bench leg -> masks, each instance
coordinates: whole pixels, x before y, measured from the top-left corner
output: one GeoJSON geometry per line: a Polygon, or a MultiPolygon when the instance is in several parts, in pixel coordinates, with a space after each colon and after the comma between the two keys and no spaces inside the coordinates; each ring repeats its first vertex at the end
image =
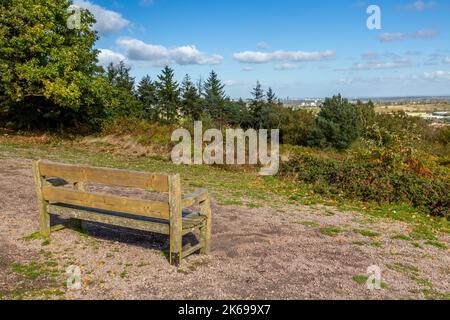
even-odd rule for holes
{"type": "MultiPolygon", "coordinates": [[[[85,225],[84,221],[77,219],[70,219],[70,225],[77,230],[81,232],[84,232],[85,230],[85,225]]],[[[73,185],[74,189],[78,191],[84,192],[86,191],[85,188],[84,184],[79,182],[75,182],[73,185]]]]}
{"type": "Polygon", "coordinates": [[[48,238],[50,235],[51,230],[50,225],[50,216],[46,210],[46,204],[43,204],[42,207],[43,207],[40,211],[39,226],[40,224],[40,233],[42,237],[48,238]]]}
{"type": "Polygon", "coordinates": [[[206,217],[205,225],[200,228],[200,233],[201,241],[203,245],[201,250],[200,253],[203,254],[209,254],[211,249],[211,239],[212,219],[210,198],[209,197],[202,203],[201,204],[201,214],[206,217]]]}
{"type": "Polygon", "coordinates": [[[50,236],[50,216],[47,209],[48,202],[44,200],[42,193],[42,188],[46,182],[43,178],[40,173],[39,167],[40,161],[36,161],[38,162],[33,163],[33,171],[36,187],[37,201],[39,212],[39,228],[41,236],[47,238],[50,236]]]}
{"type": "Polygon", "coordinates": [[[177,266],[179,266],[181,262],[182,248],[182,238],[181,233],[179,234],[174,234],[170,235],[170,251],[169,255],[170,264],[177,266]]]}

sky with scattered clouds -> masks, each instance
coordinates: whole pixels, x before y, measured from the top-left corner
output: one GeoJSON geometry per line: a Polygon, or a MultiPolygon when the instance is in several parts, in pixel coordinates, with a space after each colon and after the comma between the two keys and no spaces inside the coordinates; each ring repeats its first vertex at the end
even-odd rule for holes
{"type": "Polygon", "coordinates": [[[288,0],[134,0],[74,0],[75,5],[89,9],[98,20],[94,27],[99,33],[100,39],[96,45],[100,52],[99,63],[104,65],[110,62],[124,61],[132,67],[132,74],[138,79],[148,74],[154,79],[164,65],[170,65],[175,69],[178,81],[187,73],[194,79],[206,78],[210,70],[216,70],[226,85],[226,91],[232,98],[247,97],[258,79],[265,88],[271,86],[280,97],[324,97],[339,93],[351,97],[379,97],[425,95],[450,95],[450,0],[382,0],[371,2],[352,0],[322,0],[310,1],[288,0]],[[377,4],[381,10],[381,30],[368,30],[366,22],[369,16],[367,9],[370,4],[377,4]]]}

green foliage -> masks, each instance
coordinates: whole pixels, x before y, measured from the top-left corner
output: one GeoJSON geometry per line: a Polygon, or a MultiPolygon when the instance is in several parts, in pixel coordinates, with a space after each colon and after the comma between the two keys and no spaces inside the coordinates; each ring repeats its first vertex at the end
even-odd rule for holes
{"type": "Polygon", "coordinates": [[[449,145],[450,143],[450,126],[444,126],[439,132],[438,138],[441,143],[445,145],[449,145]]]}
{"type": "Polygon", "coordinates": [[[0,95],[7,99],[9,107],[8,114],[15,121],[19,127],[29,127],[41,122],[48,123],[57,120],[62,124],[66,123],[73,124],[76,112],[81,108],[86,107],[85,96],[92,84],[92,80],[98,69],[95,64],[98,51],[93,48],[98,35],[92,29],[95,20],[88,11],[82,9],[81,24],[81,29],[68,29],[66,21],[71,13],[67,10],[72,2],[64,0],[48,0],[38,1],[12,0],[0,2],[0,95]]]}
{"type": "Polygon", "coordinates": [[[366,105],[360,102],[353,104],[339,95],[326,99],[316,120],[310,131],[308,142],[308,146],[325,147],[331,147],[342,150],[347,148],[360,137],[365,125],[370,123],[374,113],[373,108],[373,104],[370,102],[366,105]]]}
{"type": "Polygon", "coordinates": [[[179,85],[174,79],[174,70],[167,65],[161,72],[156,83],[156,92],[158,103],[157,109],[160,120],[164,123],[175,123],[178,119],[179,115],[180,101],[180,92],[179,85]]]}
{"type": "Polygon", "coordinates": [[[253,98],[250,105],[251,115],[252,113],[254,124],[253,122],[253,127],[257,129],[260,129],[264,127],[264,119],[263,110],[265,106],[265,100],[264,102],[265,95],[263,90],[259,81],[258,81],[256,85],[256,86],[251,93],[253,98]]]}
{"type": "Polygon", "coordinates": [[[313,126],[316,116],[310,111],[301,109],[297,110],[290,109],[282,106],[269,106],[271,105],[265,107],[264,112],[264,128],[276,128],[280,129],[280,139],[282,144],[299,145],[306,145],[312,124],[313,126]]]}
{"type": "Polygon", "coordinates": [[[134,90],[135,80],[130,74],[131,68],[126,66],[122,60],[119,64],[115,65],[112,63],[107,67],[106,76],[111,87],[111,96],[113,108],[112,107],[109,111],[108,117],[114,119],[122,117],[139,117],[142,113],[142,105],[139,100],[136,99],[134,90]]]}
{"type": "Polygon", "coordinates": [[[448,216],[450,208],[450,180],[444,176],[429,177],[418,174],[413,168],[385,165],[385,163],[374,160],[352,156],[341,157],[337,156],[331,157],[331,153],[327,157],[320,154],[308,154],[300,152],[293,155],[289,161],[282,164],[281,174],[311,185],[314,191],[318,193],[367,201],[374,201],[380,203],[408,203],[416,207],[425,208],[433,215],[448,216]]]}
{"type": "Polygon", "coordinates": [[[204,102],[206,111],[209,113],[214,121],[221,126],[225,125],[226,121],[226,111],[225,113],[227,98],[224,89],[225,86],[218,77],[217,73],[211,71],[210,75],[203,85],[204,102]]]}
{"type": "Polygon", "coordinates": [[[203,112],[203,108],[201,98],[197,88],[191,80],[190,76],[186,75],[181,86],[181,96],[182,94],[181,110],[184,115],[185,116],[195,121],[200,120],[203,112]]]}
{"type": "Polygon", "coordinates": [[[158,119],[158,114],[157,105],[158,103],[156,91],[156,86],[149,76],[145,76],[140,82],[138,86],[137,93],[138,98],[142,105],[142,112],[141,117],[147,120],[154,121],[158,119]]]}

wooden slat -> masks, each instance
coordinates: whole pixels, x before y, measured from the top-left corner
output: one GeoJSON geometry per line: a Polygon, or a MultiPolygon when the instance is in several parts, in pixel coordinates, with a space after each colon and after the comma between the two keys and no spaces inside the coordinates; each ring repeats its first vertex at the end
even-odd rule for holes
{"type": "Polygon", "coordinates": [[[202,216],[197,213],[192,213],[188,215],[183,217],[182,220],[182,229],[187,229],[199,226],[203,224],[205,221],[207,219],[203,216],[202,216]]]}
{"type": "Polygon", "coordinates": [[[43,187],[42,190],[43,198],[47,201],[72,205],[92,208],[120,212],[140,216],[168,220],[170,216],[169,211],[169,204],[164,202],[132,199],[123,197],[82,192],[74,190],[52,187],[43,187]]]}
{"type": "Polygon", "coordinates": [[[189,195],[185,195],[182,200],[182,204],[183,208],[184,208],[199,204],[207,199],[208,195],[208,191],[205,189],[198,189],[193,193],[189,195]]]}
{"type": "Polygon", "coordinates": [[[192,247],[187,249],[188,250],[183,251],[181,257],[184,258],[192,254],[193,253],[202,249],[202,245],[200,244],[198,244],[192,247]]]}
{"type": "Polygon", "coordinates": [[[153,232],[168,235],[169,233],[169,225],[154,222],[130,219],[128,218],[110,215],[92,212],[86,210],[70,208],[56,205],[49,205],[48,209],[51,214],[62,216],[64,218],[70,218],[79,219],[84,221],[88,221],[101,223],[113,225],[139,230],[153,232]]]}
{"type": "Polygon", "coordinates": [[[88,182],[120,187],[130,187],[144,189],[149,189],[161,192],[168,192],[169,188],[168,175],[158,174],[153,174],[144,172],[123,170],[108,168],[103,168],[84,166],[61,164],[44,161],[39,163],[40,175],[48,177],[58,177],[73,183],[77,182],[88,183],[88,182]]]}

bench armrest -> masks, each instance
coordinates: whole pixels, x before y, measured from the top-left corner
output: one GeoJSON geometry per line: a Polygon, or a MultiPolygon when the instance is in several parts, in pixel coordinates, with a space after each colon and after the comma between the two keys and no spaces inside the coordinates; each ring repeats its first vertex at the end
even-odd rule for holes
{"type": "Polygon", "coordinates": [[[187,195],[183,196],[182,200],[182,204],[183,208],[189,207],[195,205],[197,205],[207,200],[209,197],[208,191],[205,189],[199,189],[194,192],[194,193],[187,195]]]}

